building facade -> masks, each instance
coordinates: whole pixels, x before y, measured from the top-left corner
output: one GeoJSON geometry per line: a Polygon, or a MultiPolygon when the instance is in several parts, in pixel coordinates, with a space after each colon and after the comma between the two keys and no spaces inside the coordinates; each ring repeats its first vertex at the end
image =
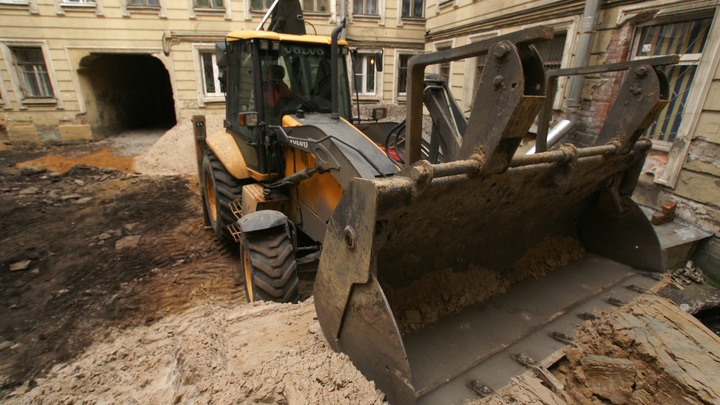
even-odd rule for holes
{"type": "MultiPolygon", "coordinates": [[[[14,142],[66,141],[95,139],[130,128],[165,127],[194,114],[223,114],[225,105],[214,54],[214,43],[223,40],[226,33],[236,30],[257,28],[271,1],[265,0],[0,0],[0,138],[14,142]]],[[[411,4],[411,0],[358,0],[354,1],[304,0],[302,4],[308,33],[328,36],[341,18],[346,17],[349,24],[345,34],[349,44],[361,49],[354,73],[361,101],[371,103],[394,103],[405,93],[395,90],[400,85],[404,90],[402,70],[395,67],[407,62],[409,55],[422,51],[424,30],[421,3],[411,4]],[[383,48],[385,71],[377,72],[374,57],[377,48],[383,48]]]]}
{"type": "MultiPolygon", "coordinates": [[[[349,21],[345,35],[351,46],[361,48],[352,74],[361,102],[377,104],[405,104],[408,60],[415,54],[456,47],[533,26],[548,25],[555,29],[554,39],[537,46],[547,69],[571,67],[578,61],[577,46],[581,33],[592,33],[588,66],[674,54],[680,55],[681,64],[667,69],[672,95],[668,107],[645,134],[655,142],[635,198],[643,204],[657,208],[670,201],[677,203],[679,217],[715,234],[709,255],[720,264],[720,121],[720,89],[718,4],[716,0],[601,0],[589,28],[583,24],[585,0],[302,0],[308,34],[328,35],[343,16],[349,21]],[[383,71],[378,73],[374,54],[379,47],[384,51],[383,71]]],[[[129,127],[166,126],[195,114],[224,114],[224,101],[215,64],[214,43],[231,30],[256,28],[272,0],[0,0],[0,141],[61,141],[98,138],[129,127]]],[[[610,73],[585,78],[576,128],[568,138],[579,145],[591,145],[606,116],[624,74],[610,73]]],[[[484,62],[483,56],[434,66],[427,69],[445,77],[456,100],[465,111],[471,111],[484,62]]],[[[557,116],[563,113],[569,83],[562,78],[553,101],[557,116]]]]}

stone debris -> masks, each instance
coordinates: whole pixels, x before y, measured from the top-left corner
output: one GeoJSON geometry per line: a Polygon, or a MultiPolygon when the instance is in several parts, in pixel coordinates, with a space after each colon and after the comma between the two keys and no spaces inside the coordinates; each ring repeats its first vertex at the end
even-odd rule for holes
{"type": "Polygon", "coordinates": [[[63,201],[78,199],[82,198],[82,195],[78,194],[68,194],[60,197],[59,199],[63,201]]]}
{"type": "Polygon", "coordinates": [[[134,248],[138,246],[141,236],[139,235],[131,235],[118,240],[115,245],[115,249],[118,250],[129,248],[134,248]]]}
{"type": "Polygon", "coordinates": [[[79,179],[76,179],[72,181],[77,185],[81,187],[85,186],[85,182],[84,181],[79,179]]]}
{"type": "Polygon", "coordinates": [[[26,270],[30,267],[31,260],[25,260],[23,261],[17,262],[10,265],[9,268],[10,271],[21,271],[26,270]]]}
{"type": "Polygon", "coordinates": [[[692,261],[688,261],[685,267],[677,270],[672,273],[672,278],[674,282],[680,285],[688,285],[693,282],[698,283],[702,283],[704,280],[704,276],[702,272],[698,269],[692,261]]]}
{"type": "Polygon", "coordinates": [[[73,203],[77,204],[85,204],[93,200],[93,198],[91,197],[85,197],[78,199],[73,203]]]}
{"type": "Polygon", "coordinates": [[[38,193],[40,191],[39,188],[35,187],[29,187],[24,189],[19,192],[19,195],[30,195],[38,193]]]}

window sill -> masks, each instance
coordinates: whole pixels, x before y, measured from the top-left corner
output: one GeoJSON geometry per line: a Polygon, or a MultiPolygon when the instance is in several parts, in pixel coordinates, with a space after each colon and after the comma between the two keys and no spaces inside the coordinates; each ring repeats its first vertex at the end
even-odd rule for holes
{"type": "Polygon", "coordinates": [[[95,12],[97,7],[96,3],[61,3],[60,5],[64,11],[65,10],[82,11],[95,12]]]}
{"type": "Polygon", "coordinates": [[[200,7],[196,7],[192,9],[196,14],[201,15],[217,15],[221,16],[225,15],[227,9],[223,8],[212,8],[200,7]]]}
{"type": "Polygon", "coordinates": [[[31,7],[29,2],[0,2],[0,9],[6,9],[23,10],[27,10],[31,7]]]}
{"type": "Polygon", "coordinates": [[[132,5],[128,5],[127,8],[128,12],[139,13],[141,13],[156,14],[160,12],[161,8],[160,6],[144,6],[132,5]]]}
{"type": "Polygon", "coordinates": [[[303,14],[305,17],[312,18],[327,18],[331,16],[331,13],[328,11],[304,11],[303,14]]]}
{"type": "Polygon", "coordinates": [[[25,106],[36,106],[34,105],[43,106],[56,105],[58,101],[54,98],[26,98],[22,100],[22,104],[25,106]]]}
{"type": "Polygon", "coordinates": [[[378,15],[358,14],[353,14],[353,16],[354,20],[361,21],[379,21],[381,17],[378,15]]]}
{"type": "Polygon", "coordinates": [[[225,101],[226,101],[224,96],[205,96],[202,100],[203,104],[221,103],[225,103],[225,101]]]}
{"type": "Polygon", "coordinates": [[[413,17],[402,17],[402,21],[403,23],[412,24],[424,25],[426,23],[426,19],[425,18],[413,17]]]}

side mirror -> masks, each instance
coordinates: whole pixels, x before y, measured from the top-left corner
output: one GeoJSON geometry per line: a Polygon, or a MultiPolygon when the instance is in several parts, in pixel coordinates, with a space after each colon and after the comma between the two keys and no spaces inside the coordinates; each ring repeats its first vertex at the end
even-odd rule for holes
{"type": "Polygon", "coordinates": [[[216,63],[219,68],[227,68],[228,64],[228,60],[226,52],[227,51],[225,42],[219,42],[215,44],[215,49],[216,63]]]}

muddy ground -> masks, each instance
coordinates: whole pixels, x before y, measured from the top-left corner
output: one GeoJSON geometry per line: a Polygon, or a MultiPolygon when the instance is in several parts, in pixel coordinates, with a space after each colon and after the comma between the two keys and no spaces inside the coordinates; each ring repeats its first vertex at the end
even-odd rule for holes
{"type": "MultiPolygon", "coordinates": [[[[190,403],[368,404],[383,403],[384,396],[354,368],[345,355],[332,352],[320,333],[311,296],[312,279],[302,275],[300,304],[245,303],[244,290],[237,272],[237,248],[219,243],[202,225],[198,183],[192,172],[192,159],[179,165],[177,157],[165,151],[134,159],[104,143],[77,146],[21,147],[0,151],[0,402],[11,404],[100,403],[190,403]],[[143,161],[146,168],[168,167],[170,161],[177,175],[151,176],[137,174],[135,160],[143,161]]],[[[607,398],[588,389],[590,383],[565,377],[586,366],[569,358],[564,370],[553,370],[566,386],[577,388],[568,394],[585,403],[606,403],[607,398]]],[[[188,147],[189,124],[182,123],[164,137],[172,149],[188,147]]],[[[720,340],[709,338],[702,350],[720,350],[720,340]]],[[[586,355],[609,354],[589,348],[586,355]]],[[[503,400],[521,392],[522,386],[503,400]]]]}
{"type": "MultiPolygon", "coordinates": [[[[55,364],[72,360],[92,343],[120,330],[137,325],[148,325],[164,317],[204,303],[245,303],[244,291],[236,274],[237,253],[232,247],[218,243],[203,227],[197,185],[194,179],[174,176],[150,177],[129,173],[131,166],[125,160],[88,145],[44,148],[22,148],[0,152],[0,320],[0,397],[9,390],[45,374],[55,364]],[[99,168],[77,163],[84,160],[106,168],[99,168]]],[[[303,299],[310,295],[307,281],[303,289],[303,299]]]]}

